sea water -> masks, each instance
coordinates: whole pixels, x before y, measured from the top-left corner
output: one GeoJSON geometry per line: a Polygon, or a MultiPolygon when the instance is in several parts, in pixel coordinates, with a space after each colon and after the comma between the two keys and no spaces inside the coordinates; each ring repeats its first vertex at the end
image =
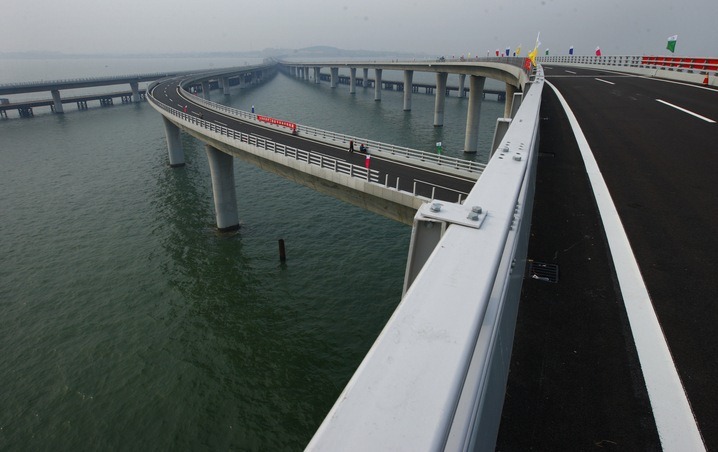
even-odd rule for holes
{"type": "MultiPolygon", "coordinates": [[[[216,232],[210,177],[203,143],[183,134],[186,166],[170,169],[161,116],[145,102],[79,110],[69,103],[61,116],[37,108],[34,118],[0,119],[0,388],[0,450],[299,450],[303,449],[400,301],[411,228],[325,196],[239,161],[234,166],[241,229],[234,235],[216,232]],[[277,243],[285,239],[288,261],[280,264],[277,243]]],[[[304,124],[429,151],[441,140],[447,154],[462,156],[467,99],[447,98],[444,128],[433,128],[433,96],[414,92],[411,112],[403,112],[402,93],[382,91],[382,102],[375,102],[373,90],[359,87],[353,96],[344,84],[335,89],[279,74],[265,84],[241,90],[233,87],[229,99],[213,90],[214,101],[304,124]]],[[[242,65],[244,60],[126,60],[3,61],[0,83],[242,65]]],[[[483,102],[479,159],[485,159],[495,120],[503,111],[503,103],[483,102]]]]}

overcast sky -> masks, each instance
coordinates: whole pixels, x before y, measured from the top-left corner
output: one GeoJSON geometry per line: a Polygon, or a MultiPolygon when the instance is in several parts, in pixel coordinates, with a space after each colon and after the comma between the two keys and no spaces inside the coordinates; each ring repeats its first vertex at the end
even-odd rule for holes
{"type": "Polygon", "coordinates": [[[178,0],[2,0],[0,52],[55,51],[66,53],[160,53],[261,50],[267,48],[297,48],[322,45],[354,50],[381,50],[445,55],[478,54],[485,57],[487,51],[522,45],[522,54],[533,47],[537,33],[541,33],[541,55],[549,47],[552,55],[565,54],[572,45],[577,54],[592,54],[598,45],[604,54],[669,54],[665,49],[668,36],[679,35],[676,56],[718,56],[718,0],[352,0],[214,0],[205,2],[178,0]]]}

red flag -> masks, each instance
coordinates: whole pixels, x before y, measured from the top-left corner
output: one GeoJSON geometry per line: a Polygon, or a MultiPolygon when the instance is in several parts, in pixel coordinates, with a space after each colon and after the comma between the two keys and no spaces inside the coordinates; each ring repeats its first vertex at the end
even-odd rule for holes
{"type": "Polygon", "coordinates": [[[600,47],[597,46],[595,51],[595,55],[600,57],[602,54],[601,55],[601,51],[600,47]]]}

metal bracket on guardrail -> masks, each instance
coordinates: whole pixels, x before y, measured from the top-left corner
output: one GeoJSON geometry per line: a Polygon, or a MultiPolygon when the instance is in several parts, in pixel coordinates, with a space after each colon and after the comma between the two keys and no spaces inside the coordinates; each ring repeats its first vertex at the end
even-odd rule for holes
{"type": "Polygon", "coordinates": [[[480,228],[488,213],[479,206],[467,206],[455,203],[447,203],[434,201],[432,202],[423,204],[418,210],[417,216],[420,216],[429,219],[437,220],[451,224],[456,224],[477,229],[480,228]]]}

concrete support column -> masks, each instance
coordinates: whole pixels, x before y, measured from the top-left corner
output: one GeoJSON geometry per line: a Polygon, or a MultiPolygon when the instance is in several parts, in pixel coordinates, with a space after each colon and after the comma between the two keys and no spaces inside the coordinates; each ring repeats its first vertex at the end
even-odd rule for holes
{"type": "Polygon", "coordinates": [[[319,67],[314,67],[314,82],[315,84],[319,84],[320,82],[320,74],[321,68],[319,67]]]}
{"type": "Polygon", "coordinates": [[[511,117],[511,112],[514,94],[516,91],[516,87],[506,82],[505,86],[506,94],[505,101],[504,118],[508,118],[511,117]]]}
{"type": "Polygon", "coordinates": [[[220,231],[231,231],[239,228],[235,183],[234,178],[233,164],[234,158],[230,155],[223,152],[209,145],[206,145],[206,151],[208,158],[211,175],[217,226],[220,231]]]}
{"type": "Polygon", "coordinates": [[[223,93],[226,97],[230,95],[230,90],[229,77],[222,77],[221,80],[222,87],[223,89],[223,93]]]}
{"type": "Polygon", "coordinates": [[[184,166],[185,162],[183,149],[180,136],[180,128],[170,121],[164,116],[162,116],[165,131],[168,150],[169,162],[171,167],[177,167],[184,166]]]}
{"type": "Polygon", "coordinates": [[[437,73],[436,76],[435,107],[434,116],[434,127],[442,127],[444,119],[445,100],[446,94],[446,88],[448,73],[437,73]]]}
{"type": "Polygon", "coordinates": [[[369,70],[368,68],[363,68],[363,87],[366,88],[369,86],[368,76],[369,70]]]}
{"type": "Polygon", "coordinates": [[[210,88],[209,81],[203,81],[201,82],[203,97],[204,99],[209,100],[210,98],[210,88]]]}
{"type": "Polygon", "coordinates": [[[476,153],[478,145],[478,136],[481,104],[483,96],[483,89],[485,81],[485,77],[470,75],[470,85],[469,102],[467,116],[464,151],[466,153],[476,153]]]}
{"type": "Polygon", "coordinates": [[[411,105],[413,86],[413,70],[404,70],[404,94],[403,99],[404,101],[403,110],[407,111],[411,110],[411,105]]]}
{"type": "Polygon", "coordinates": [[[459,77],[459,90],[458,97],[462,98],[466,96],[465,95],[464,91],[466,75],[464,74],[460,74],[459,77]]]}
{"type": "Polygon", "coordinates": [[[63,106],[59,90],[52,90],[51,93],[52,94],[54,111],[56,113],[64,113],[63,106]]]}
{"type": "Polygon", "coordinates": [[[514,118],[522,102],[523,97],[523,93],[519,92],[513,93],[511,105],[510,118],[514,118]]]}
{"type": "Polygon", "coordinates": [[[356,68],[350,68],[349,93],[352,94],[356,93],[356,68]]]}
{"type": "Polygon", "coordinates": [[[381,101],[382,78],[382,69],[376,68],[375,71],[375,96],[374,100],[377,101],[381,101]]]}
{"type": "Polygon", "coordinates": [[[132,93],[132,101],[136,103],[141,101],[139,90],[138,82],[130,82],[130,85],[132,93]]]}
{"type": "Polygon", "coordinates": [[[332,88],[336,88],[338,83],[338,67],[331,67],[330,70],[330,87],[332,88]]]}
{"type": "Polygon", "coordinates": [[[303,68],[304,74],[304,80],[309,80],[309,74],[310,66],[309,68],[308,66],[303,68]]]}

